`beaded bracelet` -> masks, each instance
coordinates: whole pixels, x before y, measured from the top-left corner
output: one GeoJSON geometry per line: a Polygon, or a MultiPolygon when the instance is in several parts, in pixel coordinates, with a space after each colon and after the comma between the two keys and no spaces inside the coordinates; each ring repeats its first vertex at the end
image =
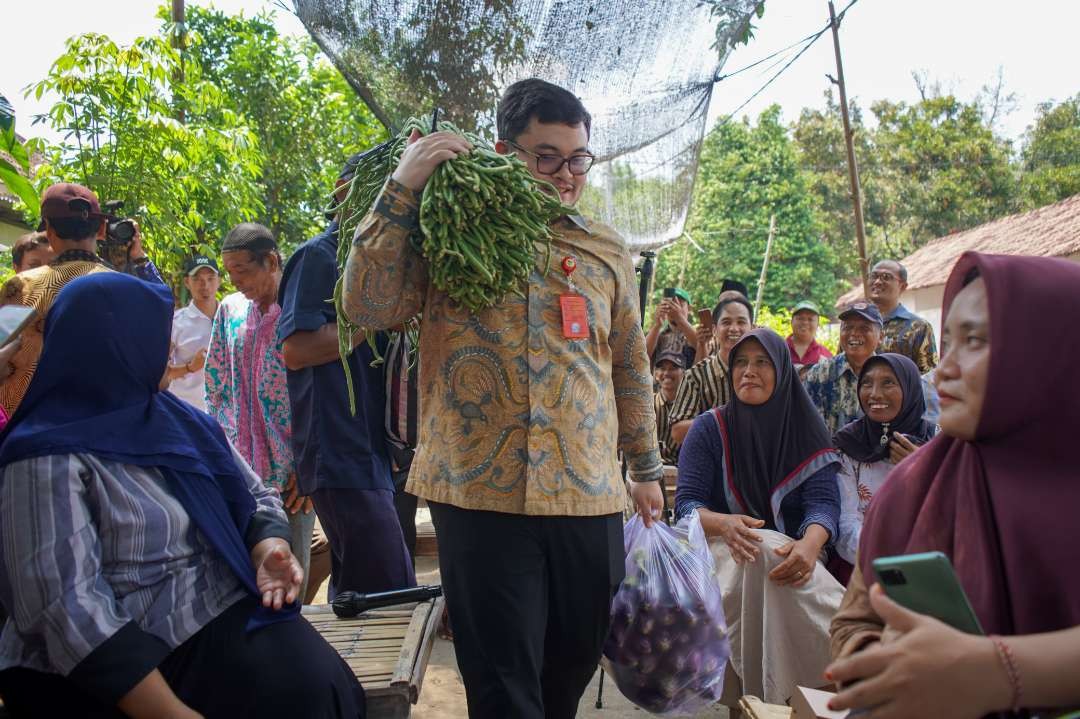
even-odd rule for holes
{"type": "Polygon", "coordinates": [[[999,659],[1004,667],[1012,689],[1012,711],[1017,714],[1021,709],[1022,688],[1021,676],[1017,667],[1013,652],[1003,638],[997,635],[990,635],[989,638],[995,646],[999,659]]]}

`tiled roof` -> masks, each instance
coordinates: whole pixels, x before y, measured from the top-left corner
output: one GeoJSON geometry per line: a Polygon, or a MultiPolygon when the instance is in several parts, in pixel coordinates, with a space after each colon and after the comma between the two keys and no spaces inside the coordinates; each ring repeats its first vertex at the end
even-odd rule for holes
{"type": "MultiPolygon", "coordinates": [[[[993,254],[1017,254],[1039,256],[1063,256],[1080,252],[1080,193],[1056,203],[1023,213],[1006,216],[994,221],[936,239],[900,261],[907,267],[909,290],[944,284],[955,262],[961,254],[970,250],[993,254]]],[[[839,307],[862,297],[862,286],[851,289],[836,302],[839,307]]]]}

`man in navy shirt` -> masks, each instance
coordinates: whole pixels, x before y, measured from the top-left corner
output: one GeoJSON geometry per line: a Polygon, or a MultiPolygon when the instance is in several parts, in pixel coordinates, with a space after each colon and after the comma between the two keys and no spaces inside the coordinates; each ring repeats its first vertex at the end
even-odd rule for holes
{"type": "MultiPolygon", "coordinates": [[[[375,592],[415,586],[415,577],[394,506],[394,492],[384,434],[385,391],[382,369],[371,367],[374,357],[362,334],[356,336],[349,360],[357,408],[355,418],[350,411],[347,383],[339,356],[335,309],[330,299],[337,279],[338,221],[332,221],[323,233],[303,244],[286,263],[280,289],[279,339],[282,343],[294,427],[292,437],[300,494],[310,496],[331,547],[331,572],[328,599],[342,591],[375,592]]],[[[354,173],[358,155],[349,159],[337,183],[343,185],[354,173]]]]}

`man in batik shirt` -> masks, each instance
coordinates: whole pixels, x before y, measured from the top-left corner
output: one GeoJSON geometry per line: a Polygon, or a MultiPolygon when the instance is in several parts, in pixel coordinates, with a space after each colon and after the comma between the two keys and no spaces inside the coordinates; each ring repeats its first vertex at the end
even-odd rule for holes
{"type": "MultiPolygon", "coordinates": [[[[658,517],[664,501],[658,484],[662,471],[653,409],[652,382],[638,308],[637,282],[626,245],[613,230],[571,212],[551,222],[553,261],[549,272],[541,250],[520,296],[511,294],[495,306],[471,313],[429,281],[428,264],[409,240],[417,228],[421,191],[438,164],[471,150],[464,138],[440,131],[422,138],[415,132],[395,172],[355,235],[344,276],[344,306],[354,323],[372,329],[390,328],[422,313],[419,347],[420,435],[406,490],[428,501],[437,533],[441,575],[453,624],[456,653],[472,718],[573,716],[599,658],[609,623],[611,598],[625,571],[621,513],[626,495],[616,450],[623,450],[639,512],[658,517]],[[567,295],[584,299],[589,309],[585,322],[563,322],[561,308],[567,295]]],[[[513,84],[502,98],[497,113],[498,153],[515,153],[535,177],[551,182],[565,206],[578,201],[594,158],[588,151],[590,116],[574,94],[534,78],[513,84]]]]}
{"type": "Polygon", "coordinates": [[[882,317],[882,337],[878,351],[882,353],[895,353],[905,355],[914,361],[922,375],[929,372],[937,365],[937,348],[932,326],[906,308],[900,301],[901,294],[907,289],[907,269],[897,261],[885,260],[875,265],[869,276],[868,298],[876,305],[882,317]]]}
{"type": "Polygon", "coordinates": [[[839,352],[835,357],[820,360],[806,372],[804,385],[812,401],[822,416],[830,433],[834,432],[862,415],[858,394],[858,377],[863,365],[877,350],[880,342],[882,321],[877,307],[870,302],[860,301],[848,306],[839,316],[841,322],[839,352]]]}

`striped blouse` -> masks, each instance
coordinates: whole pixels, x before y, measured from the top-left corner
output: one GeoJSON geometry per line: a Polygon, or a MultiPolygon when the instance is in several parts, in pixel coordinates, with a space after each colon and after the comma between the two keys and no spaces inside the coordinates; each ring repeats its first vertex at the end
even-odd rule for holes
{"type": "MultiPolygon", "coordinates": [[[[86,454],[48,456],[23,460],[5,466],[0,477],[0,600],[9,614],[0,636],[0,670],[16,666],[63,675],[102,698],[115,700],[163,658],[226,609],[247,595],[243,586],[192,523],[180,502],[171,495],[159,470],[127,465],[86,454]],[[101,684],[115,683],[118,694],[111,697],[101,684]]],[[[248,548],[269,537],[290,538],[288,524],[276,492],[267,488],[233,451],[258,505],[245,538],[248,548]]]]}

